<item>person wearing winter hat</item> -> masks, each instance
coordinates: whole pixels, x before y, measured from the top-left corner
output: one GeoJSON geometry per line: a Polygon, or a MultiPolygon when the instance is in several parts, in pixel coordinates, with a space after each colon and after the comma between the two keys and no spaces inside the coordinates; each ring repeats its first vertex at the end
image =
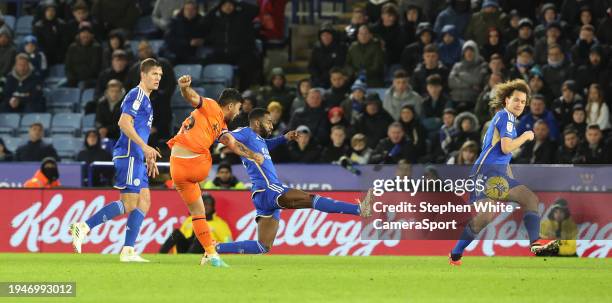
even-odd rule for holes
{"type": "Polygon", "coordinates": [[[543,238],[560,240],[559,251],[555,254],[536,254],[539,256],[576,256],[576,242],[578,231],[577,225],[572,218],[567,200],[563,198],[557,198],[550,209],[546,218],[542,220],[540,230],[540,236],[543,238]]]}
{"type": "Polygon", "coordinates": [[[58,168],[56,161],[53,157],[47,157],[42,160],[41,164],[40,169],[35,172],[34,176],[25,182],[24,185],[25,188],[53,188],[61,186],[60,179],[59,181],[60,176],[58,168]]]}
{"type": "Polygon", "coordinates": [[[344,115],[344,119],[353,125],[364,111],[365,103],[365,98],[367,91],[367,85],[358,80],[359,81],[355,81],[351,87],[351,94],[340,105],[343,111],[344,115]]]}

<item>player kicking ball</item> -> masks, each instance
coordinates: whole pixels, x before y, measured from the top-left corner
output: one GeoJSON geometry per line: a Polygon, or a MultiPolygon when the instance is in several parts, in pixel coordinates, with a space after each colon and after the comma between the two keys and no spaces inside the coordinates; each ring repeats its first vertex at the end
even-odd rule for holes
{"type": "Polygon", "coordinates": [[[227,129],[227,124],[233,120],[239,113],[243,99],[240,93],[235,89],[229,88],[222,91],[218,101],[200,96],[190,87],[191,81],[191,76],[183,76],[178,79],[180,91],[185,100],[195,108],[184,121],[176,136],[167,142],[171,149],[170,166],[171,177],[181,198],[187,206],[192,217],[192,224],[195,235],[204,249],[205,253],[199,264],[203,265],[208,263],[216,267],[227,267],[226,263],[220,258],[216,250],[205,215],[205,210],[199,183],[206,179],[212,165],[212,158],[210,152],[210,146],[217,140],[229,148],[238,155],[255,163],[261,164],[264,160],[263,155],[254,152],[235,140],[231,133],[227,129]]]}
{"type": "MultiPolygon", "coordinates": [[[[525,81],[518,79],[495,85],[496,97],[488,104],[497,111],[490,124],[483,140],[483,150],[473,166],[470,177],[485,181],[485,190],[470,194],[470,203],[489,201],[515,201],[520,204],[524,212],[523,220],[529,236],[531,252],[535,254],[557,250],[559,246],[559,241],[539,239],[540,223],[540,217],[538,211],[539,198],[528,188],[513,178],[509,165],[513,152],[525,143],[534,139],[534,132],[526,131],[521,135],[517,137],[516,128],[517,119],[521,114],[530,101],[531,93],[529,86],[525,81]]],[[[495,217],[495,213],[479,213],[467,224],[449,257],[449,263],[456,266],[461,265],[461,259],[465,249],[487,225],[495,217]]]]}
{"type": "Polygon", "coordinates": [[[241,128],[232,132],[234,138],[252,150],[260,151],[264,156],[263,164],[244,157],[240,157],[253,184],[251,197],[256,210],[256,221],[258,225],[258,240],[239,241],[230,243],[219,243],[216,247],[218,253],[255,254],[263,254],[269,252],[275,239],[279,225],[280,213],[281,209],[298,209],[311,208],[328,213],[340,213],[366,217],[371,215],[370,203],[373,197],[371,189],[367,194],[365,198],[357,204],[344,202],[294,189],[284,186],[279,180],[269,152],[276,147],[289,141],[297,139],[300,134],[296,131],[291,131],[284,135],[269,139],[265,139],[272,133],[273,123],[269,112],[260,108],[255,108],[249,115],[249,127],[241,128]]]}
{"type": "Polygon", "coordinates": [[[134,245],[143,220],[151,205],[150,192],[148,186],[148,176],[155,177],[158,173],[156,158],[161,157],[158,151],[146,143],[149,137],[153,119],[153,112],[149,97],[152,91],[158,89],[162,74],[162,67],[155,59],[145,59],[140,65],[140,74],[141,80],[138,86],[129,91],[121,104],[121,114],[118,124],[121,130],[120,137],[113,149],[113,161],[115,169],[115,187],[121,191],[120,200],[109,203],[84,222],[78,222],[70,225],[73,249],[77,253],[82,253],[82,244],[90,230],[103,223],[125,213],[129,214],[127,221],[125,242],[120,254],[120,262],[150,262],[134,252],[134,245]]]}

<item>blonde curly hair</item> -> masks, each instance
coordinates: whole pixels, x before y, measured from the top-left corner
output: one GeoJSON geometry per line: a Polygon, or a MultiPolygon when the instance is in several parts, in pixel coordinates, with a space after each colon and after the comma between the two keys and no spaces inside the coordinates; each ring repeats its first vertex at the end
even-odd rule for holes
{"type": "Polygon", "coordinates": [[[529,106],[531,99],[531,90],[528,84],[524,80],[520,79],[517,79],[498,84],[494,87],[495,96],[489,103],[490,109],[498,110],[504,108],[506,105],[506,99],[510,97],[515,91],[519,91],[524,93],[527,95],[526,102],[526,106],[529,106]]]}

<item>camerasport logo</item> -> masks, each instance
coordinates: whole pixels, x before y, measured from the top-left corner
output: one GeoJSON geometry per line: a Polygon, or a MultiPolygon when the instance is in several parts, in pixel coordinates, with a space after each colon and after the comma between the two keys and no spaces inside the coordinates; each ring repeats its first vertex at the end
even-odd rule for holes
{"type": "MultiPolygon", "coordinates": [[[[47,203],[36,202],[12,218],[10,223],[13,230],[10,240],[10,246],[15,247],[25,244],[27,251],[36,252],[41,250],[40,245],[65,244],[66,249],[70,250],[71,237],[68,231],[71,223],[85,220],[105,205],[107,199],[102,195],[97,196],[88,204],[83,200],[64,202],[62,194],[54,194],[47,203]],[[71,203],[67,211],[57,211],[63,203],[71,203]]],[[[155,213],[149,212],[142,225],[138,240],[135,245],[135,249],[141,253],[151,242],[162,244],[171,233],[174,225],[178,223],[181,218],[169,216],[167,208],[161,206],[155,213]]],[[[100,253],[118,253],[123,245],[127,218],[124,216],[117,219],[108,221],[104,224],[91,230],[84,244],[105,244],[100,253]]]]}

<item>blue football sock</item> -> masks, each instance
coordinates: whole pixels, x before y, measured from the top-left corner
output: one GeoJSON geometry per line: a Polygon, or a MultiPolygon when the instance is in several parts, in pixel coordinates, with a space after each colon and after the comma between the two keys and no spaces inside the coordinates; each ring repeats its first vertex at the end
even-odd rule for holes
{"type": "Polygon", "coordinates": [[[138,208],[136,208],[129,214],[126,226],[126,233],[124,246],[128,246],[133,247],[135,243],[137,237],[139,233],[142,222],[145,216],[144,212],[138,208]]]}
{"type": "Polygon", "coordinates": [[[123,204],[120,200],[116,201],[110,203],[106,205],[87,220],[86,223],[89,227],[91,229],[100,224],[112,219],[117,216],[121,215],[125,212],[123,204]]]}
{"type": "Polygon", "coordinates": [[[469,223],[464,229],[461,235],[454,248],[452,249],[451,254],[454,255],[462,255],[466,247],[476,238],[477,234],[473,232],[472,228],[471,227],[469,223]]]}
{"type": "Polygon", "coordinates": [[[537,240],[539,239],[540,225],[540,217],[537,212],[531,211],[526,211],[524,214],[523,220],[529,236],[530,243],[532,243],[537,240]]]}
{"type": "Polygon", "coordinates": [[[316,195],[312,202],[312,208],[316,209],[323,212],[330,213],[337,213],[348,214],[359,215],[360,213],[359,205],[356,204],[339,201],[329,198],[316,195]]]}
{"type": "Polygon", "coordinates": [[[221,243],[217,244],[216,249],[219,254],[226,254],[230,253],[237,254],[264,254],[268,252],[265,246],[258,241],[250,240],[245,241],[241,241],[225,243],[221,243]]]}

